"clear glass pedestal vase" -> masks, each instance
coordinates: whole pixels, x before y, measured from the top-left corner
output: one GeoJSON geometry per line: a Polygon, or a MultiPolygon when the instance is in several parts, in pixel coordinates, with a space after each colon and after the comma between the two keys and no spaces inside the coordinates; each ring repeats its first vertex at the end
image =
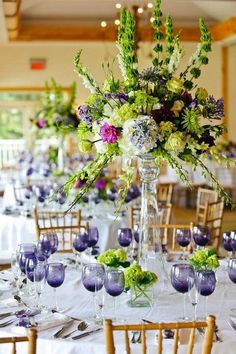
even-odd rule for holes
{"type": "Polygon", "coordinates": [[[141,286],[139,287],[132,287],[130,290],[130,299],[128,302],[129,307],[133,307],[137,308],[144,307],[152,307],[154,302],[154,290],[153,286],[141,286]]]}
{"type": "Polygon", "coordinates": [[[161,213],[158,209],[157,194],[157,181],[159,170],[157,163],[151,154],[146,154],[139,157],[139,169],[142,185],[141,204],[140,227],[140,233],[138,255],[138,262],[142,267],[144,269],[154,272],[158,277],[158,282],[162,282],[162,287],[169,279],[168,274],[165,268],[164,260],[162,252],[162,248],[160,232],[160,225],[161,213]]]}

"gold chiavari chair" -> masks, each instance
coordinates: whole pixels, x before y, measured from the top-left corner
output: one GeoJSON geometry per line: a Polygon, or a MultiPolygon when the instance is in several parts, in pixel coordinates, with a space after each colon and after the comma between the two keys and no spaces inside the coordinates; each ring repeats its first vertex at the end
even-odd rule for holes
{"type": "Polygon", "coordinates": [[[196,224],[203,225],[204,225],[205,212],[206,210],[207,203],[210,203],[217,202],[218,198],[218,195],[216,191],[208,189],[202,188],[198,188],[197,199],[196,219],[196,224]]]}
{"type": "Polygon", "coordinates": [[[59,251],[66,252],[72,252],[72,234],[79,231],[81,227],[85,228],[88,226],[81,226],[81,211],[67,213],[55,211],[38,211],[35,207],[34,212],[34,217],[36,229],[37,236],[39,240],[41,234],[45,232],[53,233],[56,232],[58,236],[59,240],[59,251]]]}
{"type": "Polygon", "coordinates": [[[105,336],[106,344],[106,354],[115,354],[115,349],[114,332],[119,331],[124,331],[125,351],[127,354],[131,354],[130,342],[129,335],[129,331],[141,331],[141,353],[146,354],[148,345],[146,335],[146,331],[158,331],[157,346],[157,354],[163,354],[163,331],[168,329],[174,330],[173,350],[173,354],[177,354],[179,347],[179,341],[182,330],[189,329],[190,333],[186,353],[191,354],[193,353],[194,346],[195,342],[196,330],[198,328],[206,328],[205,331],[204,338],[202,346],[201,354],[211,354],[213,342],[213,338],[215,327],[215,316],[209,315],[206,321],[196,322],[183,322],[161,323],[139,324],[133,324],[113,325],[112,320],[108,319],[104,321],[105,336]]]}
{"type": "Polygon", "coordinates": [[[170,246],[171,251],[175,251],[178,250],[179,247],[176,241],[176,233],[177,229],[190,229],[192,233],[193,225],[193,223],[189,223],[191,224],[162,224],[160,225],[160,229],[162,240],[162,244],[170,246]]]}
{"type": "Polygon", "coordinates": [[[157,187],[157,198],[158,202],[165,203],[171,203],[173,191],[173,184],[169,183],[167,184],[158,184],[157,187]]]}
{"type": "Polygon", "coordinates": [[[205,211],[204,219],[203,220],[203,225],[205,225],[209,227],[211,232],[211,245],[218,249],[220,245],[220,241],[222,225],[223,220],[224,206],[224,202],[223,200],[219,200],[219,201],[211,203],[207,203],[205,211]]]}
{"type": "MultiPolygon", "coordinates": [[[[11,354],[17,354],[16,345],[17,343],[24,342],[28,342],[28,349],[27,353],[30,354],[36,354],[37,336],[37,331],[34,329],[30,329],[28,333],[28,336],[14,337],[1,337],[0,340],[0,344],[12,343],[13,344],[13,348],[12,349],[11,354]]],[[[6,353],[7,354],[7,351],[4,350],[4,354],[6,353]]],[[[0,351],[1,353],[1,348],[0,351]]]]}

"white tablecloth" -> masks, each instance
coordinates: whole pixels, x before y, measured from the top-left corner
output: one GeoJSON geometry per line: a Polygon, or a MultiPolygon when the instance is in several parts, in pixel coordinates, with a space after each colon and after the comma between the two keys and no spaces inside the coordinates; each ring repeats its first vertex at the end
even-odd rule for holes
{"type": "MultiPolygon", "coordinates": [[[[120,216],[116,218],[113,212],[114,208],[109,204],[100,204],[94,207],[94,209],[86,212],[82,209],[82,216],[92,215],[92,218],[83,221],[88,221],[90,226],[97,226],[99,233],[99,239],[98,244],[100,252],[102,252],[109,248],[118,246],[117,238],[119,227],[127,227],[127,218],[120,216]]],[[[19,243],[37,241],[35,225],[33,218],[29,218],[20,215],[16,216],[0,214],[0,251],[12,252],[19,243]]]]}
{"type": "MultiPolygon", "coordinates": [[[[230,282],[225,271],[220,271],[218,277],[219,280],[215,292],[209,297],[208,306],[208,312],[216,316],[219,329],[219,336],[223,339],[223,343],[215,342],[213,348],[212,354],[235,354],[236,350],[236,332],[230,328],[227,322],[230,309],[235,308],[236,289],[236,285],[230,282]]],[[[182,295],[173,292],[171,285],[167,294],[157,287],[155,304],[152,309],[147,308],[137,309],[128,307],[127,302],[129,295],[124,293],[117,298],[118,317],[129,323],[140,322],[142,318],[154,321],[172,321],[182,315],[182,295]]],[[[39,332],[38,347],[38,353],[49,354],[105,354],[105,343],[104,332],[96,333],[84,338],[75,341],[71,339],[64,340],[60,339],[53,339],[53,335],[61,326],[39,332]]],[[[93,298],[92,294],[85,290],[81,282],[80,274],[70,267],[66,268],[66,279],[64,283],[58,290],[58,298],[59,306],[66,308],[70,308],[67,313],[76,317],[87,320],[93,313],[93,298]]],[[[113,315],[112,298],[106,294],[104,314],[107,319],[113,315]]],[[[54,300],[53,290],[47,286],[43,299],[43,303],[48,305],[53,304],[54,300]]],[[[117,354],[125,354],[123,343],[123,334],[117,334],[117,354]]],[[[149,337],[148,344],[148,354],[156,353],[155,344],[155,335],[154,333],[149,337]]],[[[164,343],[165,348],[164,353],[167,354],[172,353],[173,340],[165,338],[164,343]]],[[[9,335],[16,332],[14,327],[8,327],[0,330],[0,336],[9,335]]],[[[203,337],[197,335],[197,340],[195,354],[199,354],[203,337]]],[[[191,319],[193,315],[193,310],[191,305],[188,301],[187,310],[187,314],[191,319]]],[[[133,344],[134,353],[140,353],[140,344],[133,344]]],[[[179,353],[186,353],[186,346],[181,344],[179,353]]],[[[203,310],[201,302],[197,313],[201,314],[203,310]]],[[[9,297],[9,294],[4,293],[0,298],[9,297]]],[[[0,354],[5,354],[6,352],[2,350],[0,344],[0,354]]],[[[24,354],[20,349],[17,354],[24,354]]],[[[91,329],[90,325],[87,330],[91,329]]]]}

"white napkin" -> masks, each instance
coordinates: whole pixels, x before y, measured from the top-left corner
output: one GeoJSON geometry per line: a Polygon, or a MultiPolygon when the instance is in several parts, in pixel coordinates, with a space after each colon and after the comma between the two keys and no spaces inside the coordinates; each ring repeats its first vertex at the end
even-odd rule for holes
{"type": "Polygon", "coordinates": [[[13,298],[6,298],[8,299],[4,299],[0,301],[0,308],[4,308],[9,307],[9,308],[16,307],[19,305],[17,301],[18,300],[16,300],[13,298]]]}

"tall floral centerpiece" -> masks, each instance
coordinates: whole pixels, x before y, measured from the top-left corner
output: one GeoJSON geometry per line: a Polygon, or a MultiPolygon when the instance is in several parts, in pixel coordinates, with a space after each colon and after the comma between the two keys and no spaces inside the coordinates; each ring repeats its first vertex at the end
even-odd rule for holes
{"type": "Polygon", "coordinates": [[[35,117],[32,121],[33,125],[37,127],[37,132],[40,137],[45,136],[59,136],[58,149],[58,169],[63,171],[64,167],[64,152],[63,145],[65,137],[68,133],[75,131],[77,129],[79,122],[77,115],[75,113],[76,86],[74,82],[70,87],[68,96],[66,96],[64,91],[62,87],[52,78],[50,84],[46,83],[45,87],[45,91],[42,97],[40,104],[40,108],[35,117]]]}
{"type": "Polygon", "coordinates": [[[166,16],[164,31],[160,0],[156,0],[153,9],[153,20],[154,58],[150,67],[140,72],[138,68],[138,62],[135,37],[135,22],[130,10],[121,9],[117,43],[118,53],[117,57],[123,79],[116,79],[108,65],[107,76],[102,87],[97,83],[86,67],[81,64],[81,51],[75,56],[75,70],[91,93],[86,102],[77,109],[77,114],[80,119],[80,123],[78,128],[79,144],[81,151],[89,153],[94,145],[97,151],[93,160],[82,169],[69,178],[65,186],[65,190],[68,194],[78,179],[86,182],[78,192],[71,207],[78,203],[88,191],[100,174],[102,169],[119,156],[123,156],[123,172],[120,177],[122,184],[119,192],[118,209],[122,202],[132,181],[133,171],[132,160],[138,158],[140,162],[140,171],[142,183],[142,196],[139,253],[139,262],[145,264],[150,255],[154,260],[157,255],[161,255],[161,247],[158,226],[158,214],[156,198],[156,185],[158,173],[158,168],[162,162],[169,164],[176,172],[185,184],[190,186],[190,178],[184,166],[190,164],[194,170],[199,165],[202,173],[212,184],[219,194],[225,198],[226,203],[230,203],[230,199],[207,166],[205,159],[210,153],[213,158],[217,157],[211,149],[215,144],[217,138],[221,136],[224,129],[221,124],[216,124],[223,116],[223,101],[208,94],[206,89],[198,86],[196,80],[201,74],[201,67],[208,63],[208,54],[211,50],[211,36],[204,22],[200,19],[199,24],[201,36],[195,52],[190,58],[184,71],[178,72],[179,65],[183,54],[183,49],[179,39],[180,33],[174,35],[171,16],[166,16]]]}

